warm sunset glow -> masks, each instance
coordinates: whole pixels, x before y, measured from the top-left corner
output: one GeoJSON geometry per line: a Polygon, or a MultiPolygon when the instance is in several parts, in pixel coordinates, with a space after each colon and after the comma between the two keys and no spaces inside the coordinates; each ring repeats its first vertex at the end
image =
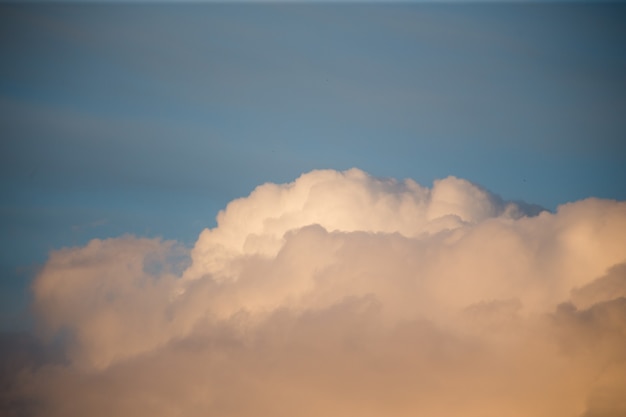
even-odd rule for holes
{"type": "Polygon", "coordinates": [[[603,407],[621,407],[626,371],[623,360],[626,322],[626,203],[593,198],[559,207],[556,213],[528,213],[467,181],[451,177],[437,181],[431,189],[409,180],[377,179],[355,168],[346,172],[313,171],[288,184],[263,184],[247,197],[233,201],[219,214],[217,227],[203,231],[190,253],[189,266],[179,265],[182,248],[174,243],[128,236],[91,242],[85,246],[53,252],[34,283],[35,307],[46,332],[66,331],[69,363],[49,366],[24,377],[24,389],[33,390],[50,405],[47,415],[131,416],[138,412],[155,416],[184,415],[271,416],[275,415],[452,416],[579,416],[601,397],[603,407]]]}

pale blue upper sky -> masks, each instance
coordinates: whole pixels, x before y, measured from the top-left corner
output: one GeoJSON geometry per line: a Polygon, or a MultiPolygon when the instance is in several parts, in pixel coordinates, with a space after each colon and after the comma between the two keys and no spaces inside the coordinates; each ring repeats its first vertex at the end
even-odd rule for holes
{"type": "Polygon", "coordinates": [[[0,328],[10,328],[23,319],[27,282],[52,248],[81,244],[92,238],[128,233],[177,239],[191,244],[203,227],[212,226],[218,210],[263,182],[286,182],[311,169],[358,167],[376,176],[410,177],[427,186],[435,179],[453,174],[476,182],[508,199],[519,199],[554,209],[558,204],[591,196],[626,200],[626,7],[621,4],[471,4],[251,5],[197,4],[123,5],[35,4],[18,6],[0,3],[0,192],[0,305],[0,328]]]}

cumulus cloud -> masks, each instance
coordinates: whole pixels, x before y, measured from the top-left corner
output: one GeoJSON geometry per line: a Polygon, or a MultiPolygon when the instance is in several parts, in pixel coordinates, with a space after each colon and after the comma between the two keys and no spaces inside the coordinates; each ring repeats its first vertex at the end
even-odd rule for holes
{"type": "Polygon", "coordinates": [[[193,248],[187,249],[174,242],[128,236],[90,242],[87,246],[54,251],[33,284],[34,306],[42,333],[63,348],[64,359],[20,367],[6,395],[26,415],[49,416],[341,416],[352,415],[369,416],[609,416],[626,414],[626,286],[626,202],[592,199],[561,205],[555,213],[507,201],[466,180],[450,177],[436,181],[430,189],[410,180],[379,179],[357,169],[342,172],[329,170],[308,172],[289,184],[262,184],[248,196],[231,202],[218,216],[216,228],[203,230],[193,248]]]}

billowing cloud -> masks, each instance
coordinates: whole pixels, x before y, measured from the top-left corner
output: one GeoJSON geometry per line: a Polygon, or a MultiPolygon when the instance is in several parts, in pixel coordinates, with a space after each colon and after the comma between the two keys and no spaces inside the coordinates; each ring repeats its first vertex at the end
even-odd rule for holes
{"type": "Polygon", "coordinates": [[[54,251],[33,284],[34,306],[42,333],[63,348],[65,359],[21,368],[8,394],[26,415],[49,416],[332,416],[518,416],[585,417],[625,415],[626,388],[626,202],[592,199],[566,204],[553,213],[528,205],[508,202],[470,182],[452,177],[436,181],[430,189],[409,180],[378,179],[356,169],[345,171],[313,171],[288,184],[262,184],[247,197],[232,201],[218,216],[217,228],[204,230],[191,250],[172,242],[128,236],[90,242],[87,246],[54,251]]]}

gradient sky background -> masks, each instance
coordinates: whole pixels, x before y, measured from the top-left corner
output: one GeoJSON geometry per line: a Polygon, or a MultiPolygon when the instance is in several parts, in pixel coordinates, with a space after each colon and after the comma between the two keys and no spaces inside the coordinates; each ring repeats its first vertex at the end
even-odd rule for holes
{"type": "Polygon", "coordinates": [[[625,200],[626,196],[626,6],[622,4],[494,4],[230,5],[208,4],[113,5],[45,4],[18,5],[0,4],[0,278],[0,330],[27,327],[28,285],[37,266],[43,263],[51,249],[84,244],[89,240],[128,233],[177,239],[190,245],[204,227],[214,227],[216,214],[232,199],[246,195],[258,184],[289,181],[315,168],[360,168],[378,177],[412,178],[424,185],[451,174],[476,182],[507,199],[517,199],[555,209],[557,205],[591,196],[625,200]]]}

